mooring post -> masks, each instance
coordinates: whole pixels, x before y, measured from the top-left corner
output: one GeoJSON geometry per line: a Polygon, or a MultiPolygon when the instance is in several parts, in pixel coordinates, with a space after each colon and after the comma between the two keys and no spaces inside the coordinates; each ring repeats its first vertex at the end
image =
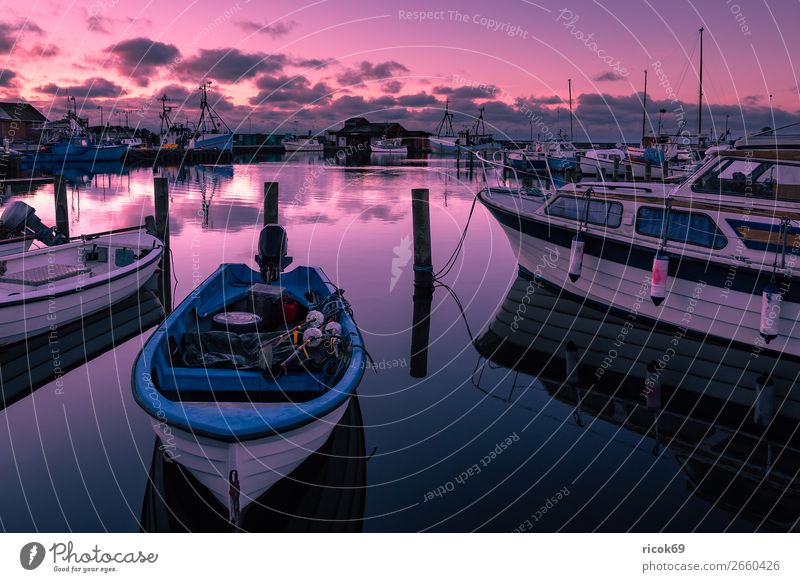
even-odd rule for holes
{"type": "Polygon", "coordinates": [[[619,173],[620,161],[619,157],[615,157],[614,160],[613,177],[613,181],[617,181],[619,176],[619,173]]]}
{"type": "Polygon", "coordinates": [[[625,182],[629,182],[633,181],[633,167],[632,163],[628,163],[625,167],[625,182]]]}
{"type": "Polygon", "coordinates": [[[412,208],[414,263],[413,323],[412,330],[410,376],[420,378],[427,375],[427,360],[430,331],[430,316],[433,293],[433,275],[430,228],[429,189],[412,189],[412,208]]]}
{"type": "Polygon", "coordinates": [[[576,152],[576,159],[575,182],[582,182],[582,175],[581,158],[582,156],[580,152],[576,152]]]}
{"type": "Polygon", "coordinates": [[[154,177],[154,199],[156,230],[156,235],[164,244],[160,267],[159,294],[166,313],[171,313],[172,306],[171,269],[170,250],[168,177],[154,177]]]}
{"type": "Polygon", "coordinates": [[[668,161],[665,159],[666,160],[662,160],[661,164],[662,180],[669,178],[669,174],[668,161]]]}
{"type": "Polygon", "coordinates": [[[648,182],[652,181],[652,163],[649,159],[645,162],[644,181],[648,182]]]}
{"type": "Polygon", "coordinates": [[[271,224],[278,224],[279,220],[278,209],[278,198],[279,186],[278,182],[264,182],[264,225],[271,224]]]}
{"type": "Polygon", "coordinates": [[[67,196],[66,180],[63,175],[56,175],[54,178],[54,195],[55,209],[56,227],[59,233],[68,238],[70,237],[69,226],[69,216],[67,196]]]}

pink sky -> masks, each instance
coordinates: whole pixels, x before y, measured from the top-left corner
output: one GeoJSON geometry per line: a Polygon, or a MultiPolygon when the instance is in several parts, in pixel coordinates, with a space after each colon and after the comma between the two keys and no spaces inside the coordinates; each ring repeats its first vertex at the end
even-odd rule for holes
{"type": "MultiPolygon", "coordinates": [[[[798,120],[798,81],[793,57],[800,59],[800,42],[794,30],[800,19],[800,5],[795,2],[591,2],[585,0],[561,3],[514,1],[433,3],[429,2],[257,1],[134,2],[129,0],[72,1],[0,2],[0,97],[33,101],[51,118],[62,115],[68,90],[83,107],[83,113],[99,124],[99,109],[139,109],[130,120],[154,128],[160,104],[153,98],[165,91],[194,118],[196,102],[195,87],[204,76],[213,79],[218,108],[228,124],[248,132],[250,116],[254,131],[293,131],[295,119],[302,129],[335,126],[348,116],[362,114],[375,119],[396,119],[412,128],[432,130],[447,96],[451,96],[459,125],[468,124],[480,104],[487,103],[487,120],[498,133],[527,136],[529,120],[519,112],[519,98],[555,126],[568,128],[568,116],[559,101],[567,98],[567,78],[572,78],[577,134],[599,139],[641,132],[641,107],[636,93],[642,90],[642,71],[649,68],[648,109],[655,125],[660,106],[672,111],[683,105],[689,128],[696,129],[697,75],[697,28],[705,26],[705,94],[718,125],[728,116],[739,133],[770,125],[798,120]]],[[[665,119],[668,129],[676,124],[670,113],[665,119]]]]}

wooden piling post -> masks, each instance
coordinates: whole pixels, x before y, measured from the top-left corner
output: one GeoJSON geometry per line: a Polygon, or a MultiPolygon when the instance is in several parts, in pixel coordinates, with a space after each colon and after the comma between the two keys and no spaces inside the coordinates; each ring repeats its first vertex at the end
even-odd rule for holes
{"type": "Polygon", "coordinates": [[[661,164],[662,180],[667,179],[669,176],[669,171],[668,164],[667,160],[662,160],[661,164]]]}
{"type": "Polygon", "coordinates": [[[154,199],[156,230],[156,236],[162,241],[164,246],[160,263],[160,274],[158,288],[160,298],[166,314],[170,314],[172,310],[172,302],[171,271],[169,221],[169,196],[168,177],[154,177],[154,199]]]}
{"type": "Polygon", "coordinates": [[[630,182],[633,181],[633,166],[631,163],[627,163],[625,167],[625,178],[624,178],[626,182],[630,182]]]}
{"type": "Polygon", "coordinates": [[[422,272],[432,272],[432,264],[429,205],[429,189],[412,189],[412,214],[413,230],[414,264],[415,271],[422,272]]]}
{"type": "Polygon", "coordinates": [[[63,175],[56,175],[54,178],[54,193],[55,211],[56,227],[59,233],[68,238],[70,237],[69,226],[69,216],[67,196],[66,180],[63,175]]]}
{"type": "Polygon", "coordinates": [[[417,378],[427,376],[427,359],[430,331],[430,316],[433,291],[433,275],[430,228],[429,189],[412,189],[412,209],[414,260],[414,282],[412,335],[410,361],[410,376],[417,378]]]}
{"type": "Polygon", "coordinates": [[[271,224],[278,224],[279,219],[278,208],[278,202],[279,184],[276,182],[264,182],[264,225],[271,224]]]}
{"type": "Polygon", "coordinates": [[[576,156],[575,179],[576,182],[582,182],[581,154],[580,152],[576,152],[576,156]]]}
{"type": "Polygon", "coordinates": [[[644,178],[644,182],[648,182],[652,181],[652,162],[648,159],[645,163],[644,178]]]}
{"type": "Polygon", "coordinates": [[[613,177],[613,181],[617,181],[619,176],[619,173],[620,161],[619,157],[615,157],[614,160],[613,177]]]}

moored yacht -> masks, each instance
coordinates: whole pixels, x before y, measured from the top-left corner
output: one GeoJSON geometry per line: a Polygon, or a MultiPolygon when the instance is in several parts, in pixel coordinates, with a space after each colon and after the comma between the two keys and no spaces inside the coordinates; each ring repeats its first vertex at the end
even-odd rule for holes
{"type": "Polygon", "coordinates": [[[800,312],[800,287],[794,273],[800,251],[800,152],[759,150],[723,152],[677,188],[658,182],[649,184],[584,182],[567,186],[543,200],[529,200],[513,193],[480,192],[479,199],[501,224],[519,258],[519,264],[539,281],[634,317],[652,320],[673,326],[682,337],[690,333],[729,339],[758,352],[766,349],[800,357],[800,331],[795,324],[800,312]]]}

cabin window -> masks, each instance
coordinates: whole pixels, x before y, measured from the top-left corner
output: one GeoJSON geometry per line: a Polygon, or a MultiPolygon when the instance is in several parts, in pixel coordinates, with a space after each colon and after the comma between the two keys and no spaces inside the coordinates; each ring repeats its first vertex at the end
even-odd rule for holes
{"type": "Polygon", "coordinates": [[[568,196],[559,196],[545,209],[548,215],[579,221],[585,219],[591,224],[616,228],[620,226],[622,215],[622,204],[603,200],[589,200],[588,212],[586,207],[587,199],[568,196]]]}
{"type": "MultiPolygon", "coordinates": [[[[727,240],[710,217],[704,214],[672,210],[669,214],[669,230],[667,238],[671,241],[702,246],[707,248],[720,249],[726,246],[727,240]]],[[[661,238],[663,233],[665,212],[663,208],[649,207],[640,207],[637,213],[636,232],[643,235],[661,238]]]]}
{"type": "Polygon", "coordinates": [[[692,184],[692,190],[698,192],[783,200],[800,200],[800,166],[771,162],[766,162],[755,159],[729,159],[721,158],[714,166],[692,184]]]}

